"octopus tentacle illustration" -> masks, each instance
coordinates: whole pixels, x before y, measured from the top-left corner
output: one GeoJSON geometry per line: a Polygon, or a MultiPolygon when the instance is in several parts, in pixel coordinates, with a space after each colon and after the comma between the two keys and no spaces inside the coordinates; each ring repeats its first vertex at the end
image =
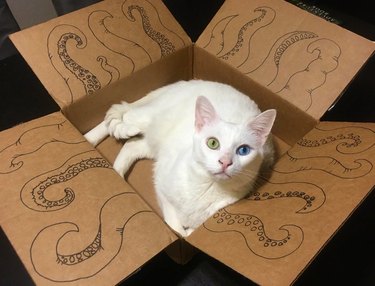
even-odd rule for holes
{"type": "MultiPolygon", "coordinates": [[[[328,74],[336,70],[339,64],[339,59],[341,54],[341,50],[338,44],[331,40],[327,39],[318,39],[308,45],[307,52],[311,54],[317,53],[316,58],[309,63],[304,69],[293,73],[282,88],[276,92],[284,96],[293,96],[293,98],[299,97],[296,102],[303,110],[308,110],[311,106],[313,102],[312,97],[313,92],[324,85],[326,83],[328,74]],[[306,83],[302,86],[300,83],[302,82],[306,83]]],[[[274,86],[273,90],[277,89],[274,86]]]]}
{"type": "Polygon", "coordinates": [[[250,194],[247,200],[255,201],[259,201],[275,199],[285,199],[296,198],[305,201],[305,203],[302,208],[296,211],[297,214],[304,214],[313,212],[320,208],[324,204],[326,200],[326,195],[323,189],[315,184],[307,182],[289,182],[283,183],[267,182],[272,185],[272,191],[257,191],[250,194]]]}
{"type": "Polygon", "coordinates": [[[37,152],[50,144],[82,144],[84,141],[71,138],[64,132],[63,132],[65,121],[62,121],[57,123],[41,126],[37,126],[25,131],[18,137],[16,141],[0,150],[0,174],[9,174],[18,170],[25,164],[22,158],[26,158],[27,156],[37,152]],[[54,136],[48,139],[45,134],[51,134],[54,136]]]}
{"type": "Polygon", "coordinates": [[[264,84],[269,85],[276,79],[279,73],[280,66],[281,60],[286,51],[292,47],[303,42],[303,41],[318,37],[318,35],[312,32],[308,31],[294,31],[283,35],[276,40],[270,49],[267,56],[264,59],[258,66],[249,71],[244,71],[245,74],[251,74],[251,76],[256,78],[261,77],[264,84]],[[273,66],[273,71],[269,70],[269,66],[273,66]],[[264,73],[264,69],[267,69],[268,72],[264,73]],[[268,75],[265,79],[264,75],[268,75]]]}
{"type": "Polygon", "coordinates": [[[183,39],[174,32],[166,27],[161,20],[157,10],[152,3],[146,0],[145,1],[133,0],[127,0],[123,2],[122,8],[123,14],[131,21],[137,21],[133,14],[135,10],[141,15],[143,28],[146,35],[154,41],[159,45],[162,57],[166,56],[172,53],[176,50],[176,44],[183,46],[184,42],[183,39]]]}
{"type": "Polygon", "coordinates": [[[215,213],[212,218],[206,221],[203,225],[206,229],[212,232],[231,232],[239,234],[243,238],[246,245],[249,250],[256,255],[266,259],[279,259],[289,255],[297,250],[302,244],[304,237],[303,231],[299,226],[293,225],[284,225],[279,228],[280,239],[279,237],[278,239],[269,237],[266,232],[266,228],[260,218],[253,215],[238,213],[231,213],[224,208],[215,213]]]}
{"type": "Polygon", "coordinates": [[[313,139],[306,136],[299,140],[297,144],[302,147],[311,148],[313,152],[319,152],[319,147],[325,147],[329,145],[332,146],[335,151],[341,154],[359,154],[366,151],[375,146],[375,131],[364,127],[349,126],[347,127],[342,127],[333,129],[329,129],[325,130],[315,126],[315,130],[318,131],[318,135],[314,134],[313,139]],[[326,135],[327,131],[330,135],[326,135]],[[365,139],[362,138],[369,138],[365,139]]]}
{"type": "MultiPolygon", "coordinates": [[[[105,159],[98,157],[84,159],[77,162],[77,157],[83,154],[77,154],[68,159],[63,165],[54,170],[49,171],[33,178],[24,185],[21,191],[20,195],[22,203],[27,207],[35,211],[46,212],[59,210],[68,206],[74,201],[75,197],[74,191],[69,186],[62,190],[63,195],[57,199],[48,199],[47,193],[49,189],[53,189],[57,185],[68,182],[76,177],[81,173],[87,170],[95,168],[111,168],[109,163],[105,159]]],[[[91,150],[87,152],[92,152],[91,150]]]]}
{"type": "Polygon", "coordinates": [[[107,58],[104,56],[98,56],[97,59],[97,61],[101,63],[101,65],[102,69],[106,71],[110,74],[110,78],[106,85],[108,85],[113,82],[117,81],[120,77],[120,71],[114,66],[109,64],[107,58]]]}
{"type": "Polygon", "coordinates": [[[212,51],[213,53],[217,55],[221,53],[224,47],[224,34],[227,27],[232,20],[238,16],[238,14],[234,15],[232,15],[225,17],[217,22],[212,29],[210,37],[208,42],[204,45],[204,49],[212,51]]]}
{"type": "Polygon", "coordinates": [[[291,173],[316,170],[317,171],[322,171],[331,175],[344,179],[350,179],[363,177],[370,173],[373,168],[373,164],[369,160],[365,159],[359,159],[353,160],[352,164],[345,164],[332,157],[328,156],[312,156],[310,157],[306,156],[301,158],[293,156],[288,151],[284,160],[283,159],[283,164],[279,164],[274,167],[275,172],[287,174],[291,173]]]}
{"type": "Polygon", "coordinates": [[[35,237],[30,248],[30,256],[33,267],[38,274],[48,280],[56,282],[68,282],[77,281],[95,276],[112,262],[123,249],[126,246],[127,228],[130,222],[140,216],[148,215],[155,216],[150,210],[145,209],[144,205],[139,203],[139,198],[135,193],[125,192],[110,197],[100,208],[98,227],[97,232],[92,236],[92,240],[87,242],[87,246],[77,252],[74,240],[80,241],[82,240],[79,226],[72,222],[61,222],[47,226],[40,230],[35,237]],[[70,248],[67,249],[62,246],[64,242],[70,248]],[[66,243],[68,239],[72,242],[66,243]]]}
{"type": "MultiPolygon", "coordinates": [[[[59,264],[70,265],[74,265],[82,262],[90,258],[95,255],[98,251],[103,250],[101,241],[102,239],[101,226],[99,226],[99,229],[96,236],[92,242],[86,247],[82,250],[78,252],[70,254],[63,254],[57,253],[57,261],[59,264]]],[[[78,230],[78,227],[75,228],[78,230]]]]}
{"type": "Polygon", "coordinates": [[[149,53],[145,49],[132,39],[128,39],[120,36],[110,31],[107,27],[105,23],[105,19],[113,19],[113,15],[107,11],[103,10],[97,10],[90,13],[88,18],[88,22],[90,30],[98,41],[105,47],[109,50],[119,55],[128,59],[131,66],[131,72],[145,64],[144,62],[148,60],[151,64],[152,59],[149,53]]]}
{"type": "Polygon", "coordinates": [[[242,26],[239,31],[237,37],[237,41],[233,48],[227,52],[221,55],[219,52],[218,56],[219,58],[230,61],[234,66],[240,67],[249,59],[250,55],[250,50],[251,40],[254,35],[261,29],[271,24],[275,18],[276,12],[272,8],[268,7],[259,7],[254,10],[254,12],[261,12],[260,16],[257,17],[251,20],[242,26]],[[247,48],[247,53],[240,53],[240,51],[247,48]]]}
{"type": "Polygon", "coordinates": [[[51,63],[54,68],[62,78],[69,89],[70,97],[70,102],[73,102],[75,94],[91,94],[95,91],[101,88],[101,84],[96,76],[90,71],[79,64],[70,54],[67,47],[68,42],[75,42],[75,47],[78,49],[82,49],[86,48],[87,42],[86,36],[84,34],[79,28],[72,25],[64,24],[56,26],[52,29],[47,38],[47,47],[51,63]]]}

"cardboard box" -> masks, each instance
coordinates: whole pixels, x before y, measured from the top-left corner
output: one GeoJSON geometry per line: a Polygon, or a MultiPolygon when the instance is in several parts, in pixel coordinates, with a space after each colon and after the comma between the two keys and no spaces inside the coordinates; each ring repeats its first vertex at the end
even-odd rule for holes
{"type": "Polygon", "coordinates": [[[263,285],[287,285],[293,283],[366,196],[374,185],[375,141],[375,123],[319,122],[319,118],[340,95],[375,49],[373,43],[333,24],[329,23],[283,1],[226,1],[194,45],[161,1],[121,0],[108,0],[12,35],[12,40],[56,102],[61,106],[61,111],[15,127],[0,133],[0,223],[34,281],[39,285],[112,285],[124,279],[158,253],[169,246],[176,260],[188,259],[187,253],[176,253],[176,249],[183,250],[192,246],[219,260],[256,283],[263,285]],[[133,168],[126,182],[111,169],[111,164],[122,145],[109,137],[95,149],[81,136],[101,121],[108,107],[121,100],[134,101],[153,89],[178,80],[198,78],[228,83],[248,94],[263,108],[278,108],[278,118],[273,130],[279,159],[257,191],[246,199],[220,210],[184,241],[173,233],[163,221],[153,193],[150,161],[140,161],[133,168]]]}

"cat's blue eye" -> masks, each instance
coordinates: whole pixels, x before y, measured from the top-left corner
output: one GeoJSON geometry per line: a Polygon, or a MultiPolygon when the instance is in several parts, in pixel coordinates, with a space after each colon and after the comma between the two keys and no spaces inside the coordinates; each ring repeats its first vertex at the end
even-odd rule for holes
{"type": "Polygon", "coordinates": [[[251,147],[247,145],[242,145],[238,147],[236,151],[237,154],[241,156],[245,156],[249,154],[251,151],[251,147]]]}

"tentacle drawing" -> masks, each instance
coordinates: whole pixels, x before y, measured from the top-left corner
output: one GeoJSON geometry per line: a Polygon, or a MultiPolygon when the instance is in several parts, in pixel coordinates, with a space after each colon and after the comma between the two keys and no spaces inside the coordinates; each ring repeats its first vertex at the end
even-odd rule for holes
{"type": "Polygon", "coordinates": [[[110,78],[106,85],[108,85],[113,82],[117,81],[120,77],[120,73],[118,69],[114,66],[109,64],[107,58],[104,56],[98,56],[97,59],[97,61],[101,63],[101,65],[102,69],[106,71],[110,74],[110,78]]]}
{"type": "Polygon", "coordinates": [[[143,29],[147,36],[159,45],[162,58],[174,52],[177,49],[175,48],[184,46],[184,42],[182,38],[176,33],[166,27],[161,20],[157,10],[152,3],[146,0],[142,1],[136,0],[125,0],[122,6],[123,15],[129,20],[135,23],[136,19],[133,14],[136,10],[141,17],[142,21],[143,29]]]}
{"type": "Polygon", "coordinates": [[[89,16],[88,21],[90,30],[99,42],[105,47],[111,51],[119,55],[128,59],[131,67],[131,72],[142,67],[146,64],[152,62],[152,58],[146,49],[145,49],[132,39],[127,39],[111,32],[107,27],[105,23],[105,19],[113,19],[113,16],[107,11],[101,10],[97,10],[92,12],[89,16]]]}
{"type": "Polygon", "coordinates": [[[80,29],[71,25],[64,24],[54,27],[49,34],[47,40],[47,47],[51,63],[55,69],[63,79],[69,90],[70,96],[69,103],[73,102],[75,96],[79,96],[92,93],[101,88],[101,84],[96,76],[90,71],[79,64],[70,54],[67,47],[69,42],[74,42],[76,49],[82,49],[86,48],[87,42],[86,37],[80,29]]]}
{"type": "Polygon", "coordinates": [[[278,93],[284,96],[292,96],[295,103],[302,109],[306,111],[313,105],[312,95],[317,89],[322,87],[327,81],[328,74],[336,70],[339,64],[339,60],[341,53],[340,47],[334,41],[327,39],[318,39],[308,45],[307,50],[310,54],[317,52],[317,56],[315,60],[311,61],[303,70],[298,71],[291,75],[291,76],[286,83],[281,89],[276,91],[278,93]]]}
{"type": "Polygon", "coordinates": [[[297,45],[301,45],[306,40],[318,37],[318,35],[312,32],[306,31],[294,31],[286,34],[278,38],[272,46],[268,54],[262,62],[256,67],[249,71],[244,71],[245,74],[249,74],[251,77],[260,81],[265,85],[269,85],[277,78],[279,71],[281,60],[286,51],[297,45]]]}
{"type": "MultiPolygon", "coordinates": [[[[68,265],[74,265],[82,262],[94,256],[98,251],[103,250],[102,245],[102,237],[101,226],[99,226],[99,229],[93,241],[86,247],[82,250],[75,253],[69,254],[63,254],[57,253],[57,262],[61,264],[68,265]]],[[[79,227],[75,227],[76,231],[78,231],[79,227]]]]}
{"type": "Polygon", "coordinates": [[[343,165],[345,164],[332,157],[328,156],[319,156],[307,157],[299,158],[291,155],[288,151],[286,155],[282,160],[283,164],[277,164],[273,169],[275,172],[287,174],[292,173],[306,171],[322,171],[331,175],[344,179],[350,179],[363,177],[370,173],[373,168],[373,164],[369,160],[365,159],[357,159],[349,164],[343,165]]]}
{"type": "Polygon", "coordinates": [[[266,228],[262,222],[258,217],[249,214],[231,213],[224,208],[215,213],[212,218],[206,221],[203,225],[207,230],[214,232],[232,232],[238,234],[243,238],[246,245],[249,250],[256,255],[266,259],[279,259],[287,256],[296,251],[302,243],[304,238],[303,230],[299,226],[293,225],[284,225],[279,228],[280,238],[272,238],[267,235],[266,228]]]}
{"type": "Polygon", "coordinates": [[[313,212],[320,208],[324,204],[326,200],[326,194],[322,188],[312,183],[304,182],[296,182],[278,183],[268,182],[272,187],[272,191],[257,191],[250,194],[247,200],[256,201],[260,201],[274,199],[284,199],[297,198],[306,201],[302,208],[296,211],[297,214],[304,214],[313,212]]]}
{"type": "Polygon", "coordinates": [[[208,42],[204,46],[205,49],[212,52],[217,55],[221,53],[224,47],[224,37],[225,31],[227,27],[232,20],[238,16],[238,14],[234,15],[231,15],[219,20],[214,26],[212,29],[210,37],[208,42]]]}
{"type": "Polygon", "coordinates": [[[368,128],[363,127],[351,126],[347,126],[349,127],[344,127],[326,130],[315,127],[314,137],[305,136],[296,143],[300,146],[307,148],[311,148],[312,154],[320,154],[320,147],[325,148],[331,147],[334,151],[343,154],[359,154],[366,151],[375,146],[375,131],[368,128]]]}
{"type": "Polygon", "coordinates": [[[237,41],[233,48],[227,52],[223,54],[219,53],[218,57],[222,59],[227,60],[233,65],[237,67],[241,67],[250,57],[251,41],[252,38],[258,31],[272,23],[275,17],[276,13],[272,8],[268,7],[259,7],[254,10],[255,13],[259,11],[261,15],[251,20],[242,26],[238,33],[237,41]],[[247,48],[247,53],[242,51],[247,48]]]}
{"type": "Polygon", "coordinates": [[[156,216],[151,211],[145,208],[144,204],[141,204],[138,196],[134,193],[129,193],[125,192],[113,196],[106,201],[100,209],[98,226],[98,230],[87,242],[87,246],[82,249],[77,249],[75,241],[81,242],[83,238],[88,236],[80,232],[80,228],[77,224],[70,222],[63,222],[50,225],[40,230],[33,240],[30,250],[30,256],[33,267],[38,274],[48,280],[55,282],[71,282],[89,278],[97,274],[110,264],[123,249],[126,245],[126,237],[133,234],[127,232],[127,227],[131,221],[140,216],[156,216]]]}
{"type": "Polygon", "coordinates": [[[37,126],[23,132],[14,142],[7,146],[0,149],[0,174],[8,174],[19,170],[24,164],[24,158],[38,151],[51,144],[79,144],[85,142],[82,140],[77,140],[76,138],[72,138],[69,133],[64,132],[64,127],[65,121],[61,121],[56,123],[47,125],[37,126]],[[52,135],[54,137],[47,138],[46,134],[52,135]]]}
{"type": "Polygon", "coordinates": [[[95,168],[111,168],[109,163],[104,159],[100,157],[92,157],[78,161],[77,157],[82,156],[82,153],[70,157],[62,166],[55,169],[35,177],[28,181],[23,187],[20,194],[21,202],[27,207],[35,211],[44,212],[56,211],[66,207],[74,201],[75,197],[74,191],[69,187],[67,187],[62,190],[57,187],[60,184],[65,184],[79,175],[83,172],[95,168]],[[56,199],[48,199],[48,189],[55,195],[53,197],[59,197],[56,199]]]}

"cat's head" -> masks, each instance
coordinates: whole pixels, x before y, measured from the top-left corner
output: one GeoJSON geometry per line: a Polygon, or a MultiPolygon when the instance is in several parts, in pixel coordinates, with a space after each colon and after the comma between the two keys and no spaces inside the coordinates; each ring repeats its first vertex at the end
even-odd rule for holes
{"type": "Polygon", "coordinates": [[[263,160],[263,149],[272,128],[276,115],[276,110],[268,110],[251,119],[247,122],[240,124],[236,124],[223,121],[217,113],[214,107],[206,97],[201,96],[196,100],[195,118],[194,150],[193,148],[194,159],[202,165],[214,179],[223,180],[234,178],[238,176],[244,177],[249,176],[249,181],[255,178],[263,160]]]}

